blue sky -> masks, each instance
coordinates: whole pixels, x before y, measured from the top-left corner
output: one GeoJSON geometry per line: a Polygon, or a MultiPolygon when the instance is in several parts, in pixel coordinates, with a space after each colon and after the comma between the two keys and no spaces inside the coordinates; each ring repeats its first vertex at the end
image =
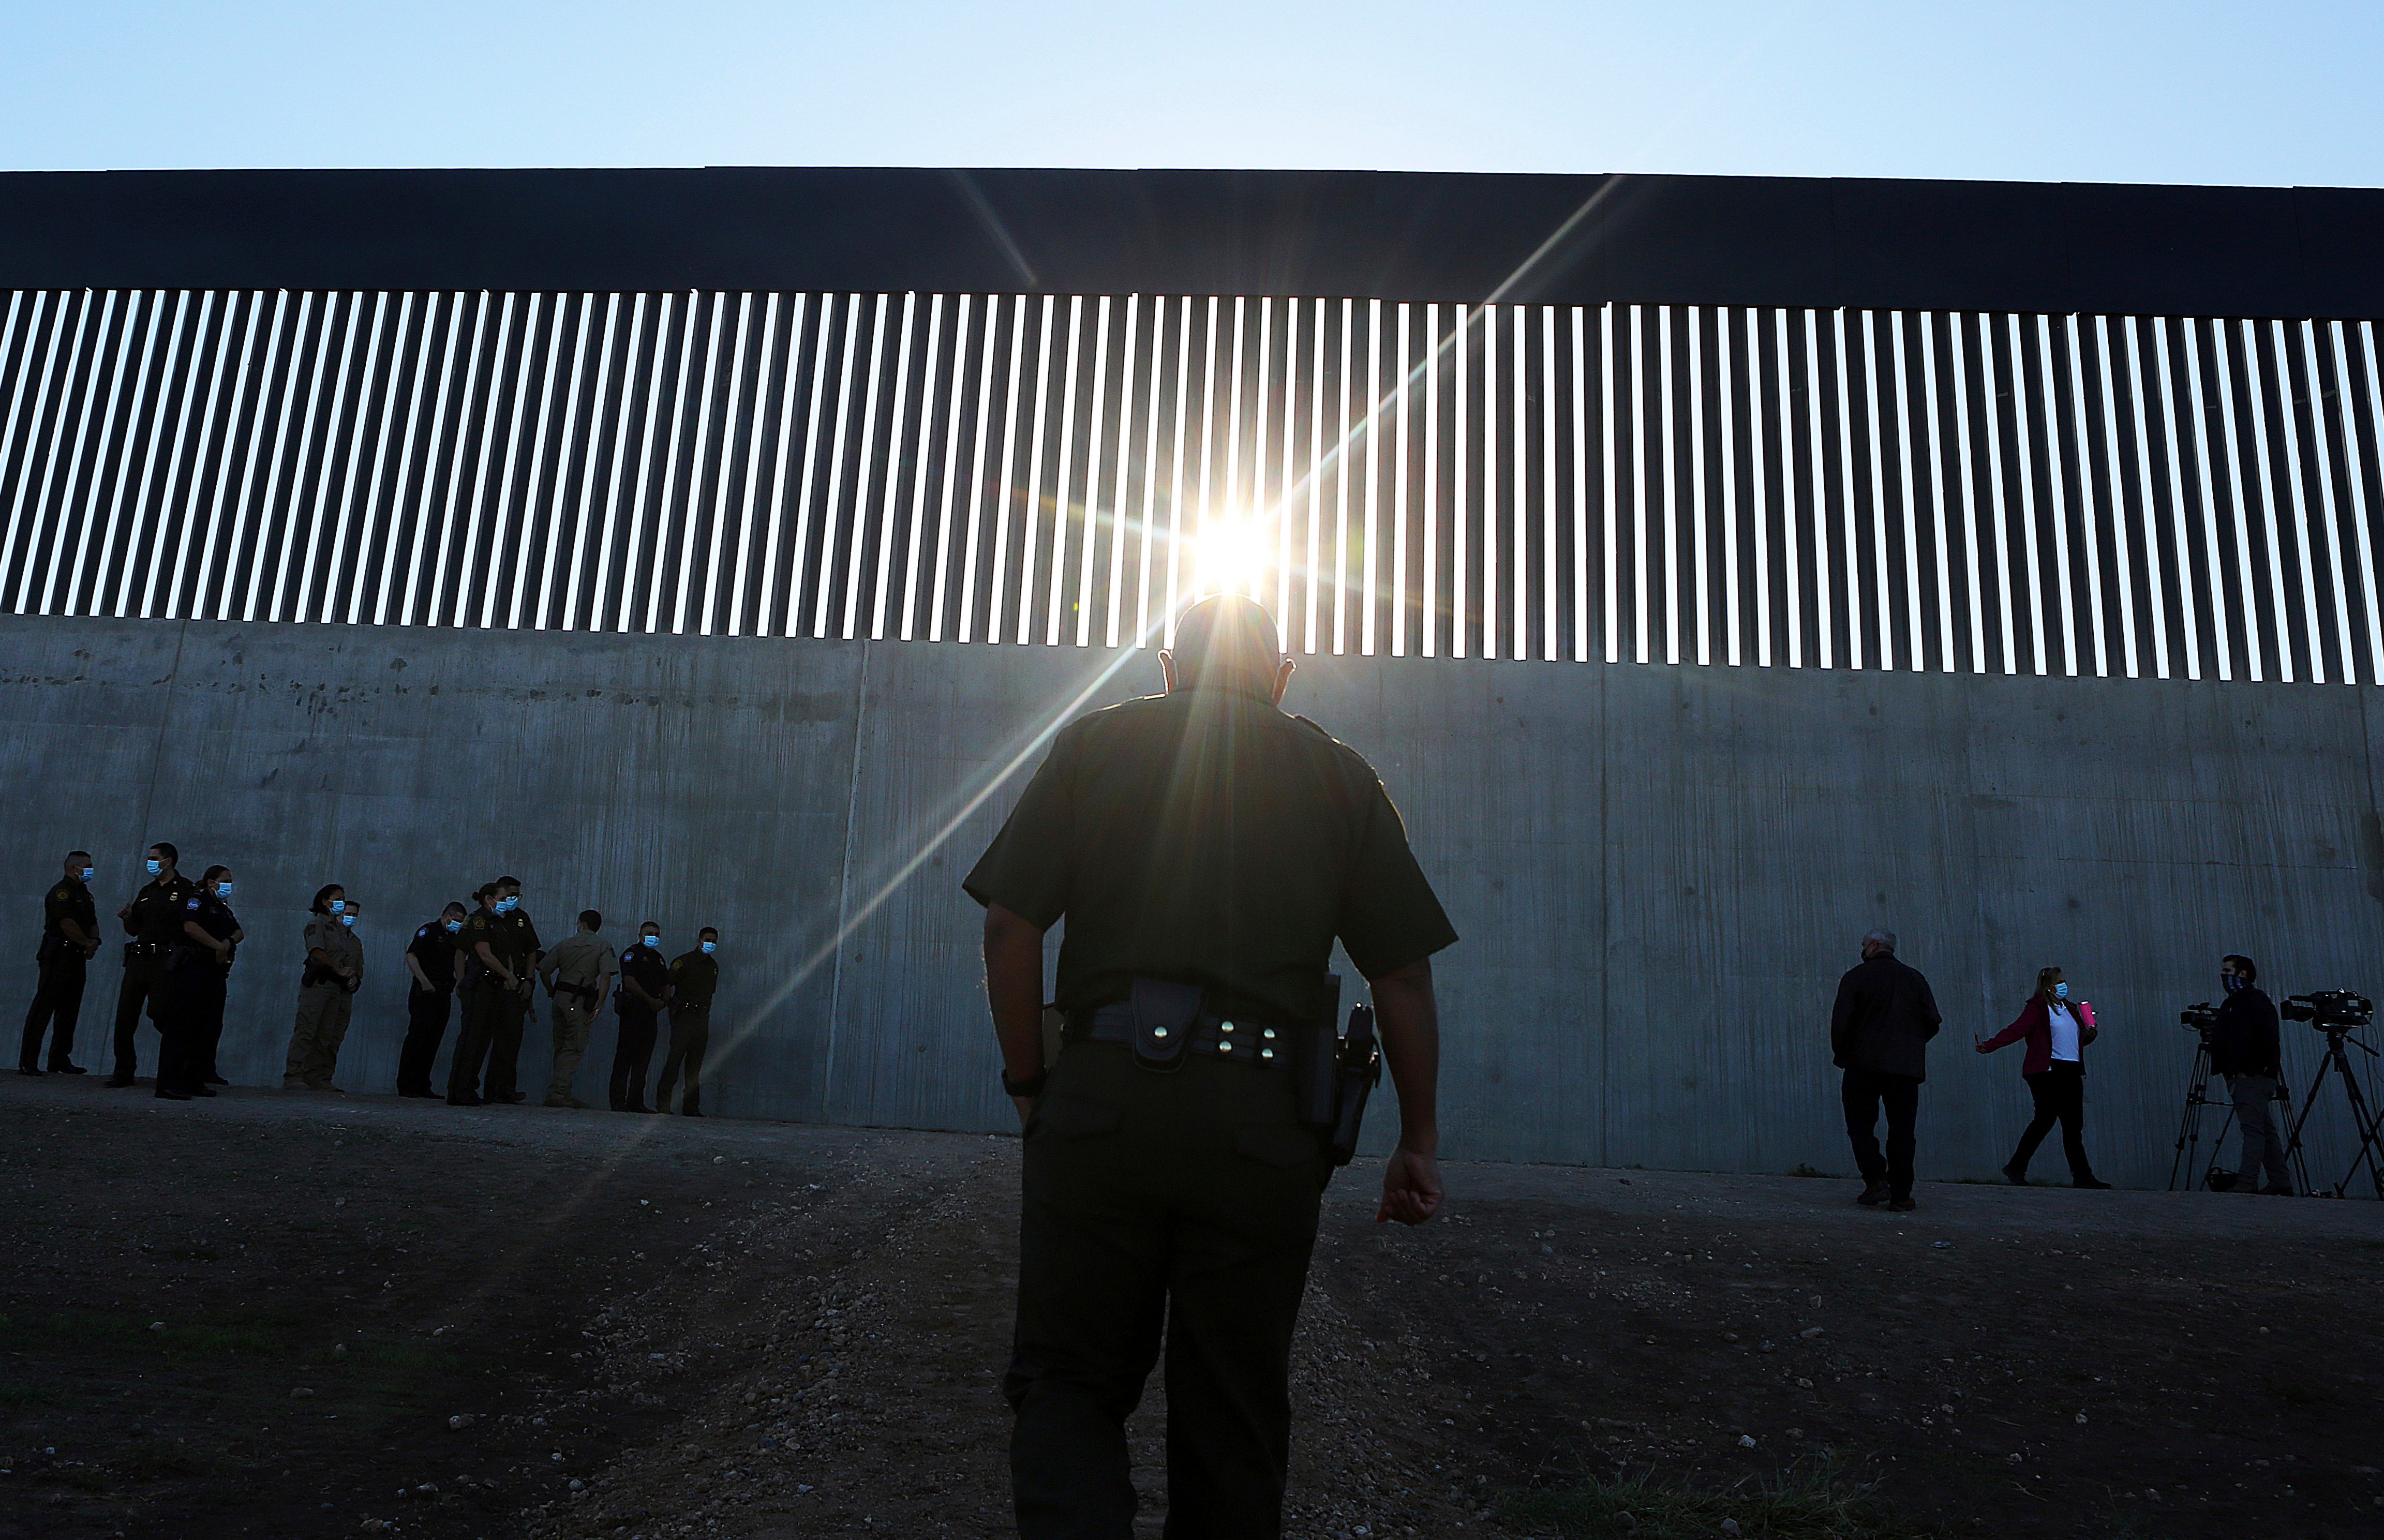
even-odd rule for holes
{"type": "Polygon", "coordinates": [[[1299,167],[1569,172],[1635,171],[2384,186],[2384,5],[2036,4],[961,4],[520,3],[181,5],[0,0],[0,167],[16,169],[276,166],[851,165],[1299,167]]]}

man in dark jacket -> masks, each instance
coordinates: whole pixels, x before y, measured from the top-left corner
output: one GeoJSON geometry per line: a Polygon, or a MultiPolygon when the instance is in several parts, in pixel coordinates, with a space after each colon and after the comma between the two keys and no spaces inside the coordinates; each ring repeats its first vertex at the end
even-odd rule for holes
{"type": "Polygon", "coordinates": [[[1875,929],[1862,938],[1862,962],[1843,975],[1831,1017],[1832,1062],[1844,1072],[1842,1091],[1849,1138],[1866,1185],[1856,1202],[1900,1211],[1913,1211],[1915,1125],[1919,1087],[1925,1078],[1925,1047],[1943,1021],[1925,976],[1896,960],[1894,933],[1875,929]],[[1882,1104],[1888,1127],[1884,1159],[1874,1132],[1882,1104]]]}
{"type": "Polygon", "coordinates": [[[2280,1035],[2278,1011],[2269,997],[2256,987],[2257,965],[2248,957],[2231,953],[2222,960],[2221,980],[2225,994],[2210,1034],[2211,1069],[2227,1079],[2241,1135],[2241,1159],[2229,1190],[2291,1196],[2293,1192],[2282,1148],[2269,1111],[2280,1076],[2280,1035]],[[2259,1186],[2264,1164],[2268,1178],[2266,1187],[2259,1186]]]}

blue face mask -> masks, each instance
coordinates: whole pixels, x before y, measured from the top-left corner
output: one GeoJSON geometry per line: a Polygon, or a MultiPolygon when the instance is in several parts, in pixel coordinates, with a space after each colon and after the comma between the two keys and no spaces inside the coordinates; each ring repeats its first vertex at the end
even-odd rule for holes
{"type": "Polygon", "coordinates": [[[357,916],[350,913],[344,913],[340,916],[343,926],[352,927],[356,924],[357,916]]]}
{"type": "Polygon", "coordinates": [[[445,929],[451,933],[459,932],[462,927],[463,921],[453,919],[443,921],[445,929]]]}
{"type": "Polygon", "coordinates": [[[162,871],[162,863],[156,859],[151,858],[146,861],[145,865],[147,874],[153,876],[158,876],[162,871]]]}
{"type": "Polygon", "coordinates": [[[336,898],[329,900],[328,907],[330,913],[337,915],[344,913],[347,901],[342,898],[336,898]]]}
{"type": "Polygon", "coordinates": [[[701,943],[701,950],[707,955],[714,952],[717,942],[707,940],[701,943]]]}
{"type": "Polygon", "coordinates": [[[2248,981],[2238,974],[2222,974],[2222,985],[2227,993],[2236,992],[2246,987],[2248,981]]]}
{"type": "Polygon", "coordinates": [[[495,907],[498,913],[509,913],[517,908],[520,900],[517,897],[509,897],[499,898],[495,907]]]}
{"type": "Polygon", "coordinates": [[[662,945],[662,939],[659,935],[648,935],[642,938],[645,945],[659,950],[662,945]]]}
{"type": "Polygon", "coordinates": [[[233,894],[234,885],[229,878],[217,882],[216,889],[217,895],[219,899],[227,900],[233,894]]]}
{"type": "Polygon", "coordinates": [[[92,880],[94,875],[94,869],[89,865],[80,870],[80,879],[85,882],[92,880]]]}
{"type": "Polygon", "coordinates": [[[2066,1000],[2068,997],[2068,987],[2066,981],[2054,986],[2053,994],[2055,1000],[2066,1000]]]}

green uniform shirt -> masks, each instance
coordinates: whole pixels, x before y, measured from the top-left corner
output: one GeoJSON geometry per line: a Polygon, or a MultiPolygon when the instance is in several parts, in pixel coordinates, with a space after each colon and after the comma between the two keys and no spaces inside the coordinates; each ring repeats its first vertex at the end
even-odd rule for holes
{"type": "Polygon", "coordinates": [[[699,948],[672,960],[669,967],[670,993],[667,998],[674,1007],[709,1009],[719,981],[717,962],[699,948]]]}
{"type": "Polygon", "coordinates": [[[45,958],[67,947],[74,947],[80,955],[80,943],[69,941],[61,922],[73,921],[86,938],[95,941],[99,936],[93,903],[87,887],[78,878],[64,877],[44,895],[44,927],[39,955],[45,958]]]}
{"type": "Polygon", "coordinates": [[[999,903],[1044,929],[1065,917],[1056,1003],[1072,1013],[1125,998],[1136,975],[1202,985],[1218,1011],[1289,1023],[1315,1022],[1332,1007],[1323,979],[1336,936],[1361,974],[1374,978],[1446,948],[1458,938],[1410,851],[1402,823],[1366,760],[1311,723],[1238,689],[1201,688],[1133,701],[1085,716],[1062,730],[1002,829],[963,885],[980,903],[999,903]]]}
{"type": "MultiPolygon", "coordinates": [[[[304,929],[302,956],[311,960],[311,953],[319,948],[334,966],[351,969],[354,978],[360,981],[364,960],[364,948],[353,930],[335,916],[317,914],[310,917],[304,929]]],[[[348,981],[326,978],[320,981],[326,986],[337,983],[354,992],[354,985],[348,981]]]]}

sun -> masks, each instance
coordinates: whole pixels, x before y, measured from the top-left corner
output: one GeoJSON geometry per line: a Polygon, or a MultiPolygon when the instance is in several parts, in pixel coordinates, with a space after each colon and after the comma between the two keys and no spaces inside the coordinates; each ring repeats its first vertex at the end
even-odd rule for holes
{"type": "Polygon", "coordinates": [[[1259,520],[1236,516],[1227,516],[1210,520],[1195,537],[1197,586],[1199,593],[1234,592],[1258,595],[1273,554],[1259,520]]]}

